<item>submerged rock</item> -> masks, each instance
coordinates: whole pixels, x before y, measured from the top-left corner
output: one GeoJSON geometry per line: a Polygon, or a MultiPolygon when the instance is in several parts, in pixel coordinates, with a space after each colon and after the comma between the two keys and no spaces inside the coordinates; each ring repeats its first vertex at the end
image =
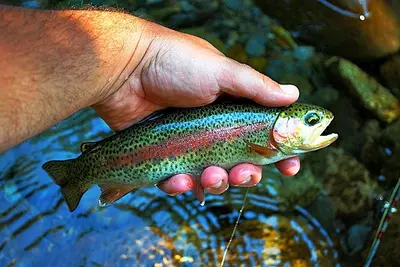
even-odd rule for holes
{"type": "Polygon", "coordinates": [[[246,64],[248,60],[248,57],[244,50],[244,48],[243,46],[239,44],[235,44],[229,48],[226,55],[231,58],[241,63],[242,63],[246,64]]]}
{"type": "Polygon", "coordinates": [[[350,255],[354,255],[356,253],[360,251],[364,248],[370,237],[372,231],[372,227],[367,225],[360,224],[356,224],[352,226],[351,226],[341,240],[341,244],[342,248],[346,254],[350,255]]]}
{"type": "Polygon", "coordinates": [[[297,205],[305,207],[311,204],[320,194],[323,188],[321,179],[316,178],[313,173],[310,165],[306,164],[302,164],[302,168],[296,176],[292,177],[285,176],[279,173],[271,166],[264,166],[262,176],[266,181],[269,194],[278,201],[280,210],[284,211],[293,210],[297,205]]]}
{"type": "Polygon", "coordinates": [[[344,87],[344,89],[348,91],[367,109],[377,116],[382,122],[390,123],[397,119],[400,115],[400,101],[386,88],[380,84],[357,66],[349,61],[338,57],[334,57],[326,60],[326,65],[329,72],[334,83],[344,87]]]}
{"type": "MultiPolygon", "coordinates": [[[[323,86],[325,87],[318,88],[309,99],[309,102],[313,104],[328,108],[330,107],[332,103],[337,102],[340,96],[338,90],[330,86],[323,86]]],[[[336,118],[336,114],[335,112],[335,116],[336,118]]]]}
{"type": "MultiPolygon", "coordinates": [[[[330,102],[327,108],[334,114],[335,118],[332,122],[329,127],[329,132],[333,132],[338,133],[339,139],[334,143],[340,144],[340,147],[344,149],[348,153],[359,156],[360,151],[360,147],[363,145],[365,136],[361,131],[362,123],[362,112],[355,107],[351,100],[347,97],[342,95],[343,96],[339,96],[337,100],[330,102]]],[[[319,102],[315,103],[319,105],[319,102]]]]}
{"type": "Polygon", "coordinates": [[[398,121],[388,126],[387,128],[368,139],[365,143],[361,150],[361,160],[367,165],[380,181],[381,181],[389,188],[395,185],[400,174],[400,119],[398,121]]]}
{"type": "Polygon", "coordinates": [[[257,57],[264,56],[266,51],[265,50],[267,38],[264,34],[261,33],[257,34],[251,35],[247,42],[245,48],[246,53],[251,56],[257,57]]]}
{"type": "Polygon", "coordinates": [[[359,221],[366,217],[372,209],[375,196],[379,190],[377,183],[371,179],[369,172],[364,165],[359,162],[353,157],[340,148],[328,147],[326,149],[309,154],[305,159],[303,165],[307,164],[311,166],[315,176],[323,179],[324,188],[332,202],[334,208],[336,212],[337,218],[344,222],[347,226],[359,221]]]}
{"type": "Polygon", "coordinates": [[[322,1],[283,0],[256,0],[255,3],[269,16],[278,20],[286,29],[290,30],[297,39],[304,41],[315,46],[321,50],[331,54],[338,55],[351,59],[370,60],[384,57],[399,50],[400,46],[400,23],[398,7],[394,7],[396,1],[379,0],[373,1],[339,0],[326,1],[340,8],[341,11],[347,11],[347,13],[343,12],[337,12],[323,4],[322,1]],[[367,3],[365,11],[361,3],[367,3]],[[364,21],[358,17],[364,13],[364,21]],[[350,14],[354,14],[351,16],[342,14],[350,14]]]}
{"type": "MultiPolygon", "coordinates": [[[[286,77],[286,81],[289,76],[302,76],[302,79],[307,79],[311,76],[312,72],[313,59],[315,52],[313,47],[305,46],[297,46],[294,50],[282,51],[284,52],[275,53],[268,58],[268,62],[264,72],[266,74],[273,79],[279,82],[281,82],[282,77],[286,77]]],[[[299,89],[301,90],[301,86],[299,89]]]]}
{"type": "Polygon", "coordinates": [[[334,224],[336,215],[335,212],[332,201],[325,193],[321,193],[307,208],[308,212],[316,219],[329,234],[333,238],[335,234],[335,226],[334,224]]]}
{"type": "Polygon", "coordinates": [[[383,80],[386,86],[391,89],[394,95],[398,98],[400,98],[400,55],[395,55],[389,59],[383,64],[381,65],[380,69],[380,73],[383,80]]]}
{"type": "Polygon", "coordinates": [[[250,57],[247,63],[252,67],[258,71],[261,72],[264,70],[267,63],[267,59],[264,57],[250,57]]]}

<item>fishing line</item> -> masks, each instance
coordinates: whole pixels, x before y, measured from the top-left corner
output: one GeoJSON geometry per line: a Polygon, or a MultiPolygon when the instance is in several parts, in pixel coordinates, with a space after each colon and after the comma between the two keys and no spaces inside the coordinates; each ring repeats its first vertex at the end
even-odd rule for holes
{"type": "Polygon", "coordinates": [[[393,190],[389,200],[388,202],[389,204],[387,208],[385,210],[383,214],[378,227],[367,257],[366,260],[364,267],[369,267],[375,255],[380,243],[383,236],[387,228],[393,212],[393,208],[396,207],[397,204],[400,199],[400,178],[399,178],[393,190]]]}
{"type": "Polygon", "coordinates": [[[235,225],[232,232],[231,236],[227,245],[224,251],[224,252],[220,265],[220,267],[223,267],[224,263],[226,259],[227,253],[233,239],[236,232],[237,228],[238,225],[242,214],[245,206],[249,190],[249,187],[248,187],[245,194],[243,201],[243,203],[239,212],[239,214],[235,223],[235,225]]]}

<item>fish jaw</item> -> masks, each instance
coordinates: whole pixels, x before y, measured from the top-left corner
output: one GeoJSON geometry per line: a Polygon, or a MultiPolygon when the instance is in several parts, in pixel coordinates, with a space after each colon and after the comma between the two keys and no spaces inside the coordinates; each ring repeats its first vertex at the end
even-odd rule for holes
{"type": "Polygon", "coordinates": [[[329,125],[333,119],[333,115],[332,118],[327,121],[326,124],[321,124],[313,133],[308,145],[304,147],[307,148],[307,151],[311,151],[320,149],[324,148],[328,146],[337,140],[339,134],[333,133],[326,135],[322,135],[322,134],[329,125]]]}
{"type": "Polygon", "coordinates": [[[328,146],[337,140],[338,136],[338,134],[334,133],[332,133],[328,135],[321,135],[316,138],[315,139],[311,144],[310,142],[310,149],[307,151],[311,151],[320,149],[324,148],[328,146]]]}

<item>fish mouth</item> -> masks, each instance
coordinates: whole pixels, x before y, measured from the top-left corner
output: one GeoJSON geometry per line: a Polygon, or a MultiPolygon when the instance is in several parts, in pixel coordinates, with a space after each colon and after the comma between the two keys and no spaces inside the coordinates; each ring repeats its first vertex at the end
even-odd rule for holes
{"type": "Polygon", "coordinates": [[[314,133],[310,141],[311,141],[309,145],[315,149],[320,149],[328,146],[338,139],[338,134],[334,133],[329,134],[325,135],[322,135],[333,119],[332,117],[325,125],[323,125],[319,126],[314,132],[314,133]]]}
{"type": "Polygon", "coordinates": [[[315,149],[320,149],[328,146],[334,142],[338,138],[338,134],[334,133],[332,133],[328,135],[321,135],[316,138],[311,144],[315,149]]]}

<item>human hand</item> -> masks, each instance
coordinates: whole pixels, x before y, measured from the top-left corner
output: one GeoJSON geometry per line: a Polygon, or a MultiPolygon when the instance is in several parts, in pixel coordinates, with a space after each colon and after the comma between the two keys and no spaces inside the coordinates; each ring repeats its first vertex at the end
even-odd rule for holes
{"type": "MultiPolygon", "coordinates": [[[[120,130],[127,127],[155,111],[168,107],[194,107],[209,104],[223,94],[247,98],[267,106],[280,106],[289,104],[296,101],[299,95],[298,89],[291,85],[280,85],[246,65],[241,64],[225,56],[203,39],[174,31],[152,23],[147,23],[138,46],[142,45],[147,47],[140,49],[145,53],[129,64],[136,64],[126,81],[119,88],[111,88],[104,98],[93,106],[100,116],[115,130],[120,130]]],[[[245,187],[255,186],[261,179],[261,167],[249,164],[239,164],[228,172],[220,167],[212,166],[204,170],[201,176],[200,183],[202,188],[213,194],[219,194],[227,190],[229,185],[245,187]]],[[[170,195],[177,195],[195,188],[196,179],[186,174],[178,174],[159,184],[159,188],[170,195]]],[[[300,167],[298,156],[274,164],[284,175],[293,175],[297,173],[300,167]]],[[[194,192],[201,198],[202,190],[194,192]]]]}

